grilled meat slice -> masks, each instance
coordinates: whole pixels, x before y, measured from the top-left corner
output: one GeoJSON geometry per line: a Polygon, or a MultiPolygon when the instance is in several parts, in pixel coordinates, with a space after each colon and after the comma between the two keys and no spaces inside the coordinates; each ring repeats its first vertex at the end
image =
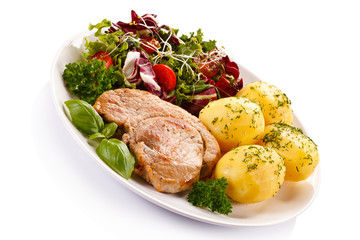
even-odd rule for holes
{"type": "Polygon", "coordinates": [[[200,177],[202,178],[209,177],[221,155],[219,146],[216,140],[198,118],[197,118],[181,108],[168,102],[164,101],[148,92],[134,89],[118,89],[104,92],[98,99],[94,105],[94,107],[103,118],[108,121],[117,123],[122,133],[122,140],[128,144],[137,161],[135,172],[141,176],[150,183],[157,189],[164,192],[179,192],[187,188],[200,177]]]}

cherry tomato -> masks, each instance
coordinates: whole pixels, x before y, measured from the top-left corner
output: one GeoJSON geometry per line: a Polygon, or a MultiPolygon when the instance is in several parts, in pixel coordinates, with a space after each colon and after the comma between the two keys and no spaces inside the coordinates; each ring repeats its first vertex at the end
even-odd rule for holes
{"type": "Polygon", "coordinates": [[[152,37],[145,37],[141,39],[142,44],[140,46],[149,54],[153,53],[154,51],[160,47],[159,41],[156,39],[152,37]]]}
{"type": "Polygon", "coordinates": [[[199,69],[206,77],[211,78],[215,76],[218,73],[219,69],[219,62],[217,61],[211,61],[209,62],[200,63],[199,65],[199,69]]]}
{"type": "Polygon", "coordinates": [[[108,53],[103,51],[100,51],[96,53],[89,59],[89,61],[93,59],[97,59],[102,60],[105,62],[105,67],[107,68],[112,65],[113,65],[113,61],[111,57],[108,53]]]}
{"type": "Polygon", "coordinates": [[[175,88],[176,84],[176,76],[174,72],[169,66],[162,64],[157,64],[152,67],[159,85],[167,92],[169,92],[173,90],[175,88]]]}

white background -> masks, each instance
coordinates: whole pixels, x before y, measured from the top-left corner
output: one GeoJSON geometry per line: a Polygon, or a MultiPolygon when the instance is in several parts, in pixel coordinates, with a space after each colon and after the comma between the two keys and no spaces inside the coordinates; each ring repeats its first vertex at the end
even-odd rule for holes
{"type": "Polygon", "coordinates": [[[220,1],[90,1],[19,1],[13,0],[0,8],[1,31],[0,84],[1,110],[0,217],[0,239],[127,239],[131,238],[172,239],[321,239],[331,238],[354,239],[358,237],[359,191],[359,110],[360,22],[360,8],[355,1],[220,1]],[[319,146],[321,161],[321,183],[320,190],[313,204],[303,213],[290,221],[267,227],[237,228],[216,226],[191,220],[158,207],[129,191],[108,175],[83,151],[68,132],[55,111],[50,92],[50,74],[52,62],[58,49],[68,38],[87,29],[89,23],[96,23],[105,18],[114,21],[129,21],[132,8],[140,15],[147,13],[157,14],[159,22],[180,29],[183,34],[202,28],[206,39],[215,39],[226,48],[226,52],[236,56],[238,62],[263,80],[270,82],[282,89],[292,101],[294,110],[306,128],[310,136],[319,146]]]}

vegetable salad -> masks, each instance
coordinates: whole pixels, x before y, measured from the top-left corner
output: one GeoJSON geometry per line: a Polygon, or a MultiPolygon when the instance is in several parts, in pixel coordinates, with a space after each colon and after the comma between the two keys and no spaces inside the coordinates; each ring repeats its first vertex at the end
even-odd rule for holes
{"type": "Polygon", "coordinates": [[[89,29],[94,31],[96,41],[85,40],[84,60],[67,64],[63,74],[64,81],[68,89],[79,98],[91,104],[105,91],[118,88],[135,88],[148,91],[164,100],[180,106],[196,116],[203,107],[207,105],[210,101],[225,97],[233,96],[243,87],[243,82],[240,76],[238,65],[232,61],[222,48],[216,47],[216,40],[204,41],[201,29],[186,35],[178,36],[178,29],[174,29],[166,25],[160,25],[155,14],[146,14],[140,17],[135,11],[131,11],[131,21],[127,23],[121,21],[113,22],[105,19],[101,22],[94,25],[90,24],[89,29]]]}

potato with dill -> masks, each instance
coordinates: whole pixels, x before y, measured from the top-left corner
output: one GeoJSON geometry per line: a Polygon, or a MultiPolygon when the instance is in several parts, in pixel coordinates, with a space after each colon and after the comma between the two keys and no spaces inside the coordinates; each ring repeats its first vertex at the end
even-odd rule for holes
{"type": "Polygon", "coordinates": [[[258,82],[253,82],[246,85],[235,95],[238,96],[242,96],[247,98],[253,101],[258,104],[261,108],[265,119],[265,125],[277,122],[283,122],[288,124],[292,124],[293,116],[291,106],[291,102],[285,94],[281,90],[274,86],[262,81],[256,81],[258,82]]]}
{"type": "Polygon", "coordinates": [[[265,127],[265,132],[258,138],[260,139],[259,144],[265,146],[272,148],[278,152],[283,157],[286,167],[286,173],[285,180],[295,182],[307,179],[314,171],[319,162],[319,155],[317,146],[309,137],[305,135],[301,129],[282,123],[275,123],[265,127]]]}
{"type": "Polygon", "coordinates": [[[225,154],[219,161],[216,166],[214,173],[215,178],[226,178],[228,182],[226,190],[227,195],[234,200],[243,203],[257,203],[271,198],[278,192],[284,181],[286,167],[285,166],[282,157],[273,149],[257,145],[245,145],[234,149],[225,154]]]}
{"type": "Polygon", "coordinates": [[[265,125],[264,118],[260,108],[258,105],[248,99],[241,97],[227,97],[229,98],[224,98],[211,102],[200,111],[199,118],[215,137],[219,144],[222,152],[226,152],[241,145],[256,143],[257,139],[255,138],[263,132],[265,125]]]}

